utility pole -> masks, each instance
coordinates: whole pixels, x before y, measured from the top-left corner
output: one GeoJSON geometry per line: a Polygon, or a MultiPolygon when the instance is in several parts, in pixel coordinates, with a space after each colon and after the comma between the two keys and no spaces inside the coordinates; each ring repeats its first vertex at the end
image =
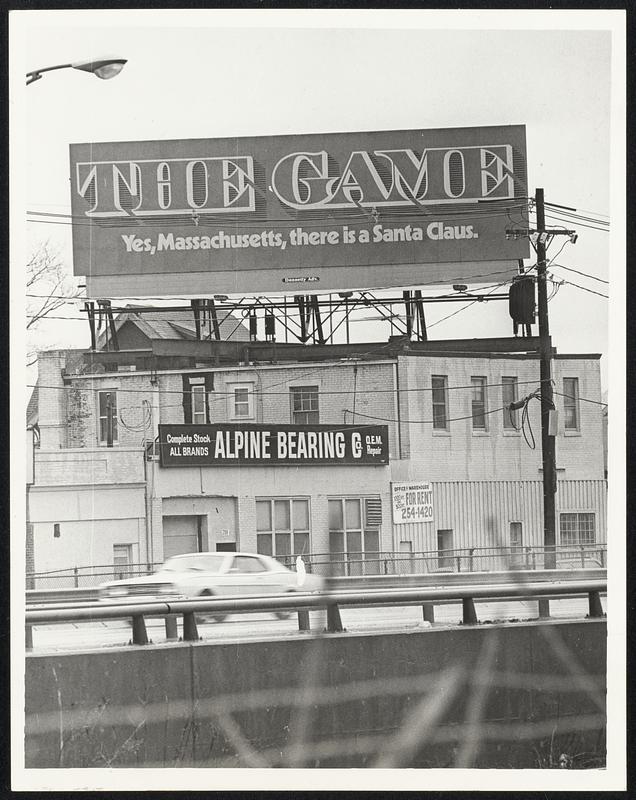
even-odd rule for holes
{"type": "Polygon", "coordinates": [[[555,502],[556,484],[555,435],[551,435],[550,426],[551,413],[554,409],[551,370],[552,348],[549,327],[547,294],[546,241],[544,203],[544,190],[538,188],[535,195],[537,228],[537,276],[540,370],[542,463],[543,471],[544,552],[544,569],[556,569],[556,525],[555,502]]]}

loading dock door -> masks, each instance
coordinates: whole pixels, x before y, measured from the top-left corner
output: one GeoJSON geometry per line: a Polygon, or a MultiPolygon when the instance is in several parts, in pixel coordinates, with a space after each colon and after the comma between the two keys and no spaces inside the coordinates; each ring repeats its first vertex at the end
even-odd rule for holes
{"type": "Polygon", "coordinates": [[[163,517],[163,534],[164,560],[175,555],[197,552],[201,552],[201,518],[197,515],[169,515],[163,517]]]}

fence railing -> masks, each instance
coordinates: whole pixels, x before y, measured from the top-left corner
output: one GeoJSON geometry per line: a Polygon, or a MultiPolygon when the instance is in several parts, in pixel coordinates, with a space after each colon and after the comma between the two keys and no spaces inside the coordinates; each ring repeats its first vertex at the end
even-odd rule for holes
{"type": "MultiPolygon", "coordinates": [[[[297,556],[301,555],[307,571],[327,576],[356,577],[360,576],[488,572],[510,570],[543,570],[546,547],[479,547],[409,553],[391,551],[296,554],[277,556],[277,560],[290,568],[295,569],[297,556]]],[[[113,565],[76,566],[47,572],[34,572],[26,574],[26,588],[36,590],[96,587],[105,582],[150,574],[160,567],[159,563],[135,563],[123,566],[113,565]]],[[[596,567],[606,567],[607,545],[589,545],[557,546],[552,552],[556,552],[556,565],[558,569],[596,567]]]]}

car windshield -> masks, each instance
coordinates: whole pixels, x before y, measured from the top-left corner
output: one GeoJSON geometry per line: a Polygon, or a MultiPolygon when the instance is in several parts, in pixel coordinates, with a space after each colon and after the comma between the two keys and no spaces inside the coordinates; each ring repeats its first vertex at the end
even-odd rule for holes
{"type": "Polygon", "coordinates": [[[225,555],[197,555],[188,556],[180,556],[168,559],[159,570],[163,572],[203,571],[216,573],[220,572],[223,565],[226,559],[225,555]]]}

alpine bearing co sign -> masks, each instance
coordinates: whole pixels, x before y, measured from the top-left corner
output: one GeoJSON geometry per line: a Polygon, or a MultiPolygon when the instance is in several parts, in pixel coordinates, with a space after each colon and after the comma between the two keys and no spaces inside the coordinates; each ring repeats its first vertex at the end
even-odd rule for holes
{"type": "Polygon", "coordinates": [[[400,524],[416,522],[433,522],[433,514],[432,486],[430,482],[412,482],[410,483],[392,483],[393,524],[400,524]]]}
{"type": "Polygon", "coordinates": [[[245,465],[285,465],[294,466],[317,465],[385,465],[389,463],[387,426],[326,425],[196,424],[159,425],[159,445],[160,463],[162,467],[192,467],[245,465]]]}
{"type": "Polygon", "coordinates": [[[70,150],[75,274],[87,277],[88,296],[97,297],[223,292],[297,291],[306,283],[315,291],[467,281],[488,283],[513,274],[518,259],[528,256],[528,240],[506,240],[505,228],[526,226],[527,196],[525,126],[471,128],[166,141],[72,144],[70,150]]]}

